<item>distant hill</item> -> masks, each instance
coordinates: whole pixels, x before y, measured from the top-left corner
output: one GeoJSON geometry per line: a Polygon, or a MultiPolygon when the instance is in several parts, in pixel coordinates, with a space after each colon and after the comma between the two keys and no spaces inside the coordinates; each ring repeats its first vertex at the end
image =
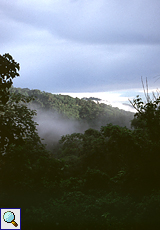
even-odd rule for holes
{"type": "Polygon", "coordinates": [[[12,87],[12,92],[20,93],[25,95],[28,96],[34,96],[35,100],[30,104],[38,111],[41,110],[46,111],[55,112],[59,113],[62,117],[67,118],[73,120],[85,121],[87,122],[92,126],[96,126],[98,127],[107,123],[111,123],[122,126],[126,126],[126,127],[130,128],[130,122],[133,118],[134,117],[134,113],[130,112],[117,108],[112,107],[111,105],[107,105],[103,103],[95,103],[94,100],[98,102],[98,101],[102,99],[92,97],[88,98],[83,98],[81,99],[72,97],[67,95],[55,94],[49,93],[35,89],[36,90],[31,90],[27,88],[16,88],[12,87]]]}

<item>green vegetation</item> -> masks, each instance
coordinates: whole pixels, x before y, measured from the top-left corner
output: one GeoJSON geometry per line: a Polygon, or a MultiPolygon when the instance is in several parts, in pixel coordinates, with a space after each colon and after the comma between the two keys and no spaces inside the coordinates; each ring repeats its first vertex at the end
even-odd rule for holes
{"type": "Polygon", "coordinates": [[[39,90],[33,90],[17,88],[12,87],[11,92],[16,93],[22,94],[26,96],[30,96],[34,97],[34,101],[29,104],[33,107],[38,111],[42,110],[45,111],[49,111],[52,113],[56,112],[60,114],[64,118],[71,120],[77,120],[83,123],[87,123],[91,128],[99,129],[102,125],[106,125],[107,123],[111,123],[116,125],[125,126],[130,128],[130,123],[134,116],[134,113],[125,111],[102,103],[95,103],[93,100],[97,98],[90,98],[87,100],[85,99],[73,98],[69,96],[59,94],[59,95],[43,92],[39,90]]]}
{"type": "Polygon", "coordinates": [[[45,145],[42,144],[36,128],[36,123],[32,120],[37,111],[29,109],[28,103],[31,103],[31,96],[35,96],[39,95],[34,102],[38,109],[42,108],[53,111],[57,111],[70,119],[70,114],[72,114],[72,119],[84,120],[88,122],[96,121],[102,113],[102,119],[107,110],[113,109],[104,105],[96,104],[91,100],[87,101],[60,95],[54,95],[35,90],[23,90],[14,88],[10,91],[12,81],[18,74],[19,66],[8,53],[0,57],[0,178],[0,207],[5,208],[9,207],[22,209],[22,229],[64,229],[68,230],[75,229],[79,230],[86,229],[132,230],[133,229],[140,230],[160,229],[160,223],[159,215],[160,211],[160,169],[159,165],[160,161],[160,138],[159,140],[160,112],[159,105],[160,99],[158,96],[152,100],[148,98],[147,104],[138,97],[132,102],[137,111],[132,122],[133,129],[131,129],[110,123],[102,125],[98,130],[92,127],[87,129],[82,133],[74,133],[62,136],[56,149],[54,155],[47,151],[45,145]],[[72,112],[68,111],[70,107],[72,112]]]}

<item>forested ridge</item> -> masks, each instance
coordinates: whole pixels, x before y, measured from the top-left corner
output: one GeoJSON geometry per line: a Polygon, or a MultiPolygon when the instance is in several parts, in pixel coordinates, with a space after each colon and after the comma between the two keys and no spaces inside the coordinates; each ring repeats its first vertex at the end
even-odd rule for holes
{"type": "Polygon", "coordinates": [[[26,96],[32,97],[32,99],[28,105],[29,108],[36,110],[37,114],[34,119],[38,124],[38,132],[40,136],[43,140],[43,143],[47,144],[47,149],[54,153],[57,146],[58,142],[62,135],[70,134],[75,133],[83,133],[86,129],[91,128],[99,130],[102,125],[106,125],[110,123],[124,127],[131,128],[131,121],[134,117],[134,113],[125,111],[102,103],[97,103],[93,101],[98,98],[85,98],[81,99],[68,96],[68,95],[55,94],[39,91],[41,90],[30,90],[26,88],[23,89],[11,87],[11,93],[14,93],[26,96]]]}
{"type": "Polygon", "coordinates": [[[85,98],[81,99],[72,97],[67,95],[55,94],[39,91],[41,90],[30,90],[26,88],[20,89],[22,88],[16,88],[12,87],[10,92],[18,93],[22,94],[26,96],[31,96],[35,99],[31,103],[37,111],[41,110],[53,112],[58,112],[62,117],[67,118],[74,120],[84,121],[95,128],[100,128],[100,126],[105,124],[110,123],[130,128],[130,123],[134,116],[134,113],[125,111],[118,108],[115,108],[110,105],[107,105],[103,103],[94,102],[93,100],[98,99],[96,98],[85,98]]]}
{"type": "Polygon", "coordinates": [[[42,108],[51,112],[61,113],[62,117],[82,120],[84,119],[88,122],[95,121],[104,112],[106,116],[106,111],[114,109],[105,105],[96,104],[91,100],[86,100],[74,99],[68,96],[55,95],[35,90],[21,89],[11,88],[14,78],[19,76],[19,64],[8,54],[0,55],[0,178],[0,207],[5,208],[21,208],[22,229],[75,229],[79,230],[84,229],[105,229],[114,230],[119,229],[121,230],[160,229],[160,221],[159,217],[160,211],[160,118],[160,99],[159,94],[152,99],[148,96],[145,103],[138,96],[131,102],[137,111],[131,123],[133,130],[125,126],[107,122],[96,128],[91,127],[87,128],[82,132],[76,132],[66,135],[62,135],[54,151],[48,151],[39,136],[35,120],[36,111],[31,110],[32,105],[38,110],[42,108]],[[39,95],[37,99],[32,102],[33,97],[39,95]],[[100,114],[96,115],[100,109],[102,109],[100,114]],[[73,110],[69,114],[70,106],[73,110]],[[92,109],[96,110],[92,114],[92,109]]]}

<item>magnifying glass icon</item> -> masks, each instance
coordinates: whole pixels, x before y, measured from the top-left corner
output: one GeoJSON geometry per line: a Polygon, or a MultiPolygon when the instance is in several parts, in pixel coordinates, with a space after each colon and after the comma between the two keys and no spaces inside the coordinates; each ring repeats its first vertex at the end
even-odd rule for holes
{"type": "Polygon", "coordinates": [[[8,223],[12,223],[16,228],[18,225],[15,221],[15,216],[13,212],[9,211],[8,211],[4,213],[3,217],[4,221],[8,223]]]}

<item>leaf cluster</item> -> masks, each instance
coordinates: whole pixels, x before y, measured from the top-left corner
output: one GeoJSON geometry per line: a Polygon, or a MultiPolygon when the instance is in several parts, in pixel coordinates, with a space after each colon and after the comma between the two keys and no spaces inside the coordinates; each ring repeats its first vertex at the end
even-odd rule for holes
{"type": "Polygon", "coordinates": [[[19,74],[18,72],[20,69],[19,63],[15,62],[15,61],[10,54],[3,54],[5,55],[0,55],[0,105],[2,110],[2,105],[5,105],[9,98],[9,90],[13,82],[12,81],[14,78],[19,76],[19,74]]]}

